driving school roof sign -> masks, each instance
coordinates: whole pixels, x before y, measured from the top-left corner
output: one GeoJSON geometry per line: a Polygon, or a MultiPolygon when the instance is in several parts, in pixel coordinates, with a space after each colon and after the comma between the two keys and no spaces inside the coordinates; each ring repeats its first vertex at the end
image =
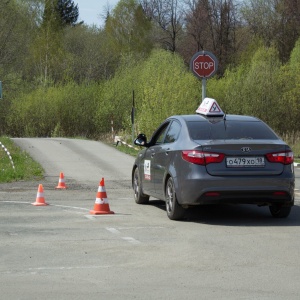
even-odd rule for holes
{"type": "Polygon", "coordinates": [[[190,68],[194,74],[196,76],[202,78],[209,78],[215,74],[218,68],[218,61],[216,57],[211,53],[207,51],[201,51],[199,52],[195,53],[190,62],[190,68]]]}
{"type": "Polygon", "coordinates": [[[205,98],[202,102],[201,104],[196,111],[196,113],[208,116],[223,116],[224,114],[224,113],[220,107],[215,99],[209,98],[205,98]]]}

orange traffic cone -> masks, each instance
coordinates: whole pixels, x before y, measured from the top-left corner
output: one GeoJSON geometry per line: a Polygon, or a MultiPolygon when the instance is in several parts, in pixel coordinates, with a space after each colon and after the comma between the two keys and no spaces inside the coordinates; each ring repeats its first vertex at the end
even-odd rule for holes
{"type": "Polygon", "coordinates": [[[67,188],[65,184],[64,174],[61,172],[60,171],[60,175],[58,185],[57,184],[56,189],[65,189],[67,188]]]}
{"type": "Polygon", "coordinates": [[[36,200],[36,202],[32,203],[32,205],[39,206],[45,206],[49,204],[45,202],[44,196],[44,192],[43,185],[41,184],[39,184],[36,200]]]}
{"type": "Polygon", "coordinates": [[[105,187],[104,183],[104,179],[103,177],[99,184],[98,191],[96,196],[96,200],[94,206],[94,210],[90,210],[90,214],[96,215],[101,214],[114,214],[114,212],[110,210],[105,187]]]}

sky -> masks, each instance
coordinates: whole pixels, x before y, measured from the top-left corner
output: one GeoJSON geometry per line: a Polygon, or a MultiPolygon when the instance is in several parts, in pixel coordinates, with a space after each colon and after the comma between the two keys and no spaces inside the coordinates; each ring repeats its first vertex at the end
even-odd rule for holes
{"type": "Polygon", "coordinates": [[[118,0],[73,0],[74,4],[77,4],[79,9],[79,16],[78,21],[84,21],[84,23],[88,25],[93,25],[94,23],[97,27],[102,26],[103,26],[104,22],[104,19],[100,16],[105,13],[107,6],[111,9],[115,7],[115,5],[120,1],[118,0]]]}

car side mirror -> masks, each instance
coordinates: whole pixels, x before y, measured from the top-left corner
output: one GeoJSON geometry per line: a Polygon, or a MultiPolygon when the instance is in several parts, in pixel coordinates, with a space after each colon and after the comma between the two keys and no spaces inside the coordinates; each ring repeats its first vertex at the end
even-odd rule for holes
{"type": "Polygon", "coordinates": [[[134,144],[139,146],[143,146],[146,147],[147,145],[147,138],[145,134],[139,134],[135,140],[134,139],[134,144]]]}

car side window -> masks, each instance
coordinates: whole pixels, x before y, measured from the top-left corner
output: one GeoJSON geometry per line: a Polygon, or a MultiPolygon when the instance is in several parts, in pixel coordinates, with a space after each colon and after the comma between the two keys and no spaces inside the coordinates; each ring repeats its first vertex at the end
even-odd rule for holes
{"type": "Polygon", "coordinates": [[[177,121],[173,121],[171,125],[170,125],[165,138],[165,143],[171,143],[176,141],[179,135],[181,127],[179,123],[177,121]]]}
{"type": "Polygon", "coordinates": [[[171,122],[165,122],[167,123],[163,124],[161,128],[157,131],[155,135],[152,139],[152,140],[151,144],[156,145],[162,144],[164,141],[165,135],[167,130],[170,123],[171,122]]]}
{"type": "Polygon", "coordinates": [[[168,126],[165,126],[160,132],[157,137],[155,144],[156,145],[162,144],[164,141],[165,134],[167,130],[168,126]]]}

